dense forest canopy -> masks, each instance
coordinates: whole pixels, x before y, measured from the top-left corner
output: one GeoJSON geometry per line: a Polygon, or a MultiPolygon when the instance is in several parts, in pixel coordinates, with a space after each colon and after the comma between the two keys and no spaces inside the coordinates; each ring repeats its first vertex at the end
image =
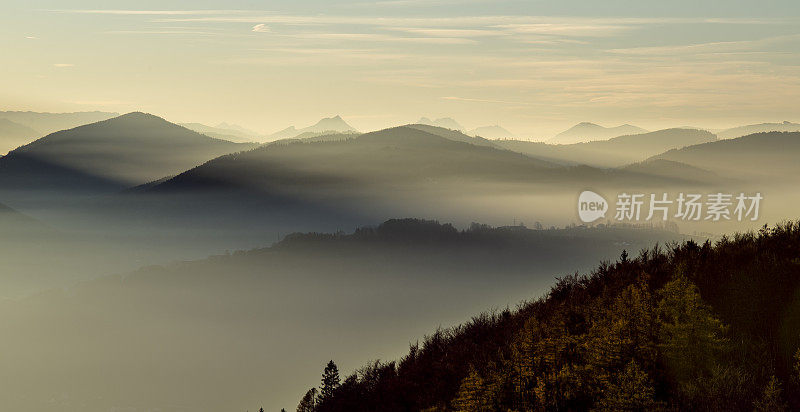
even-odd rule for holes
{"type": "Polygon", "coordinates": [[[636,258],[624,252],[616,263],[604,262],[590,274],[563,277],[544,297],[521,304],[516,310],[480,314],[464,325],[440,330],[411,346],[408,354],[397,362],[371,362],[340,382],[329,379],[335,362],[328,363],[320,392],[312,388],[298,406],[298,411],[343,411],[348,410],[396,411],[415,410],[512,411],[535,410],[650,410],[654,409],[733,410],[783,410],[800,407],[800,222],[790,222],[724,238],[713,244],[690,241],[642,250],[636,258]]]}

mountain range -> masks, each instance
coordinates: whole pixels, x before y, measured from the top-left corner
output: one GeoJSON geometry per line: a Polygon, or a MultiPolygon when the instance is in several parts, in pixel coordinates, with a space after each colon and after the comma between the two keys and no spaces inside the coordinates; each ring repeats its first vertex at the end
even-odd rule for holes
{"type": "Polygon", "coordinates": [[[15,148],[30,142],[39,136],[39,133],[32,129],[26,126],[0,117],[0,153],[3,154],[15,148]]]}
{"type": "Polygon", "coordinates": [[[33,138],[40,137],[54,132],[109,119],[120,115],[117,113],[95,111],[91,112],[55,113],[48,113],[24,111],[0,111],[0,119],[6,119],[18,124],[23,125],[37,132],[37,136],[30,136],[33,138]]]}
{"type": "Polygon", "coordinates": [[[232,125],[223,124],[216,126],[209,126],[199,123],[181,123],[178,125],[213,138],[239,143],[251,143],[259,140],[258,134],[254,132],[232,125]]]}
{"type": "Polygon", "coordinates": [[[333,133],[357,133],[357,130],[351,126],[340,116],[336,115],[337,116],[321,119],[315,124],[311,126],[299,129],[295,128],[295,126],[291,126],[287,128],[269,135],[265,138],[268,140],[277,140],[297,137],[299,135],[306,133],[320,134],[333,133]]]}
{"type": "Polygon", "coordinates": [[[632,163],[639,162],[668,150],[696,144],[711,142],[716,140],[716,136],[707,131],[695,129],[665,129],[657,131],[632,135],[618,136],[611,139],[579,143],[557,145],[545,143],[515,140],[500,140],[493,142],[498,146],[534,157],[552,162],[568,165],[576,165],[580,164],[598,167],[618,167],[632,163]]]}
{"type": "Polygon", "coordinates": [[[463,131],[465,128],[453,119],[448,117],[443,118],[439,118],[432,120],[426,117],[421,117],[417,122],[417,124],[439,127],[447,129],[459,131],[463,131]]]}
{"type": "Polygon", "coordinates": [[[513,133],[498,125],[494,125],[492,126],[485,126],[476,128],[466,132],[467,135],[474,136],[478,136],[483,137],[489,139],[511,139],[515,137],[513,133]]]}
{"type": "Polygon", "coordinates": [[[570,144],[594,141],[599,140],[606,140],[617,136],[639,134],[648,132],[647,130],[627,124],[614,127],[605,127],[589,122],[582,122],[558,134],[546,142],[552,144],[570,144]]]}
{"type": "Polygon", "coordinates": [[[153,115],[137,112],[53,133],[13,150],[0,159],[0,192],[14,191],[18,192],[55,191],[59,192],[102,193],[118,190],[182,172],[187,169],[224,154],[252,148],[254,144],[240,144],[212,138],[173,124],[153,115]]]}
{"type": "Polygon", "coordinates": [[[787,121],[780,123],[766,123],[749,125],[731,128],[717,132],[717,136],[721,139],[729,139],[762,132],[778,131],[793,132],[800,131],[800,124],[787,121]]]}

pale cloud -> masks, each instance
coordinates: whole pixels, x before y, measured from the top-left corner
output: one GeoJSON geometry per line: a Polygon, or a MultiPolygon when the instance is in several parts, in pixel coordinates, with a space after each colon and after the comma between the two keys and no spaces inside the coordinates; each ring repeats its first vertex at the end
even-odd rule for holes
{"type": "Polygon", "coordinates": [[[413,28],[391,27],[390,30],[400,31],[402,32],[426,36],[441,37],[466,38],[475,37],[489,37],[506,35],[507,33],[499,30],[481,29],[453,29],[431,28],[413,28]]]}
{"type": "Polygon", "coordinates": [[[753,40],[711,42],[692,44],[649,47],[642,47],[609,49],[608,52],[627,55],[653,56],[664,55],[689,54],[714,53],[728,53],[757,51],[761,52],[767,46],[783,43],[795,45],[800,38],[800,34],[795,34],[791,35],[777,36],[753,40]]]}
{"type": "Polygon", "coordinates": [[[421,43],[434,44],[470,44],[476,42],[471,39],[452,37],[410,37],[398,36],[376,33],[303,33],[295,35],[286,35],[292,37],[310,39],[335,40],[375,42],[421,43]]]}
{"type": "Polygon", "coordinates": [[[32,36],[27,36],[24,38],[33,40],[35,39],[38,39],[38,37],[32,36]]]}
{"type": "Polygon", "coordinates": [[[634,29],[636,25],[608,24],[587,24],[565,23],[530,23],[528,24],[512,24],[498,25],[496,27],[508,30],[515,33],[526,34],[551,35],[572,36],[580,37],[581,36],[591,37],[616,35],[626,31],[634,29]]]}
{"type": "Polygon", "coordinates": [[[271,32],[271,29],[266,25],[262,23],[263,24],[258,24],[253,26],[251,30],[252,32],[256,32],[265,33],[271,32]]]}
{"type": "Polygon", "coordinates": [[[124,15],[214,15],[237,14],[247,13],[250,11],[242,10],[126,10],[104,9],[87,10],[85,9],[55,9],[46,11],[60,13],[87,14],[124,15]]]}
{"type": "Polygon", "coordinates": [[[69,63],[56,63],[52,65],[57,68],[66,68],[73,67],[76,65],[69,63]]]}
{"type": "Polygon", "coordinates": [[[132,105],[132,102],[117,100],[73,100],[71,101],[65,101],[64,103],[74,104],[78,105],[103,107],[104,106],[113,106],[132,105]]]}
{"type": "Polygon", "coordinates": [[[453,96],[445,96],[440,98],[444,100],[459,101],[467,102],[484,103],[511,104],[518,105],[528,105],[528,102],[518,102],[503,100],[486,99],[476,98],[468,98],[453,96]]]}
{"type": "Polygon", "coordinates": [[[110,34],[131,34],[154,35],[189,35],[212,36],[218,35],[220,33],[206,31],[188,30],[182,30],[117,30],[107,31],[103,33],[110,34]]]}

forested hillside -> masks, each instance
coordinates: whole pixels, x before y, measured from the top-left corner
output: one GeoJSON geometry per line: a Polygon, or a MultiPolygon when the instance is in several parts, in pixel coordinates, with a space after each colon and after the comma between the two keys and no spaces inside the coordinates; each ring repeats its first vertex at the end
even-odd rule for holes
{"type": "Polygon", "coordinates": [[[498,411],[555,410],[782,410],[800,407],[800,222],[792,222],[720,239],[716,244],[688,242],[641,251],[636,258],[624,253],[616,263],[605,262],[588,275],[562,277],[546,296],[523,304],[517,310],[483,314],[456,328],[440,330],[411,347],[408,355],[396,362],[371,362],[340,382],[335,362],[327,365],[321,390],[311,389],[297,409],[305,411],[369,410],[374,411],[429,410],[498,411]]]}

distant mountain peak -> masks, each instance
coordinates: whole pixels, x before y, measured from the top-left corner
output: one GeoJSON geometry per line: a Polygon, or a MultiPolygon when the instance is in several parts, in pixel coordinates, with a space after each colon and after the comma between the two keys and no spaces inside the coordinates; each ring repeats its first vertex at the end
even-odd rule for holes
{"type": "Polygon", "coordinates": [[[312,133],[316,134],[328,132],[335,133],[357,133],[358,131],[344,120],[339,114],[332,117],[326,117],[311,126],[299,129],[294,126],[290,126],[268,136],[272,140],[276,140],[289,138],[293,138],[305,133],[312,133]]]}
{"type": "Polygon", "coordinates": [[[476,128],[465,133],[472,137],[478,136],[483,137],[489,139],[507,139],[515,137],[513,133],[498,125],[493,125],[489,126],[484,126],[476,128]]]}
{"type": "Polygon", "coordinates": [[[431,126],[441,127],[453,130],[464,130],[464,127],[452,118],[448,117],[444,117],[433,120],[426,117],[421,117],[417,123],[417,124],[421,124],[431,126]]]}
{"type": "Polygon", "coordinates": [[[555,144],[570,144],[577,143],[600,140],[607,140],[618,136],[639,134],[649,132],[646,130],[629,124],[625,124],[614,127],[606,127],[590,122],[581,122],[560,133],[548,141],[548,143],[555,144]]]}

